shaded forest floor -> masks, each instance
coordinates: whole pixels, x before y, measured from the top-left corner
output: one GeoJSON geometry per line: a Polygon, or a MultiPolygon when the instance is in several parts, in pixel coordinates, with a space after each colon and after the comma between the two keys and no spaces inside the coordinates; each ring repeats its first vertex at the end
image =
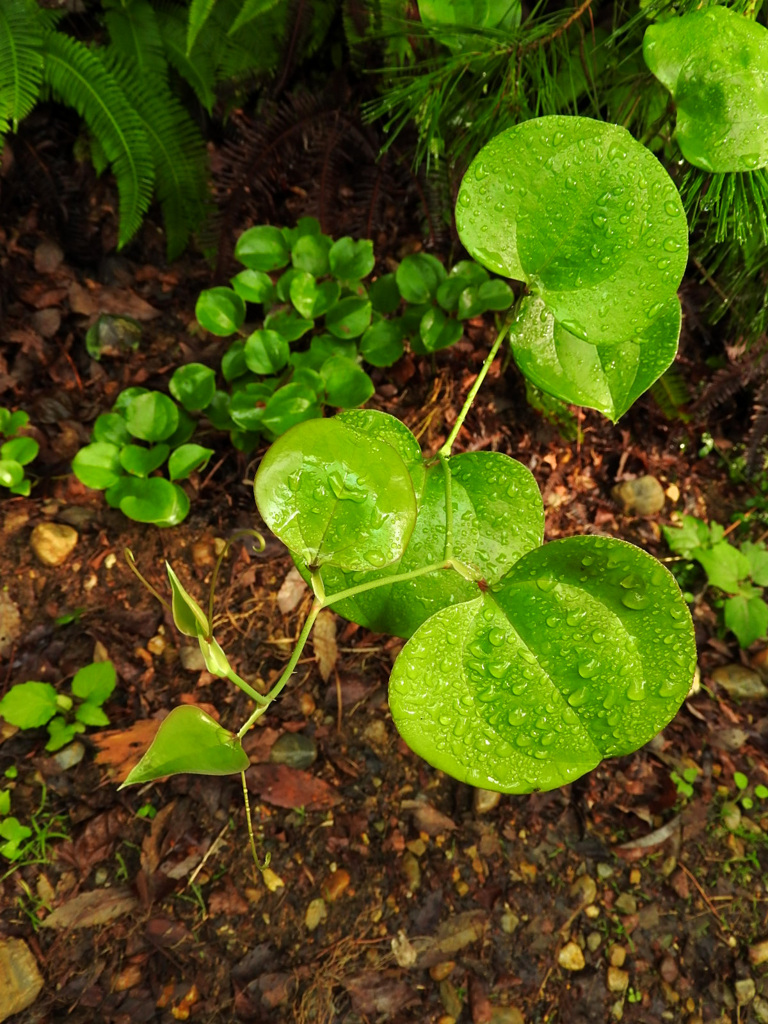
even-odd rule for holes
{"type": "MultiPolygon", "coordinates": [[[[400,742],[387,710],[387,673],[403,641],[372,634],[333,616],[282,698],[246,740],[257,847],[272,860],[263,875],[250,859],[239,780],[186,776],[121,792],[116,787],[170,706],[187,701],[215,707],[225,725],[244,719],[247,700],[209,675],[159,605],[127,569],[124,548],[161,592],[165,558],[201,600],[222,542],[242,527],[259,527],[251,486],[257,460],[236,453],[218,436],[209,469],[188,483],[193,509],[182,526],[163,531],[131,523],[67,473],[71,457],[89,439],[91,422],[129,385],[162,386],[176,365],[195,360],[218,366],[221,346],[196,328],[193,306],[199,290],[213,283],[208,265],[190,258],[166,268],[150,230],[127,254],[76,262],[65,256],[49,226],[33,206],[0,227],[3,292],[0,403],[27,410],[41,450],[33,496],[0,501],[0,569],[4,598],[0,693],[29,678],[60,684],[95,657],[113,660],[120,682],[107,706],[111,728],[82,735],[66,752],[46,755],[43,731],[19,732],[0,723],[0,772],[16,765],[12,812],[35,831],[20,862],[0,861],[0,941],[6,967],[25,942],[44,980],[37,1001],[12,1019],[26,1022],[296,1022],[300,1024],[592,1022],[768,1021],[768,806],[739,807],[734,771],[746,775],[749,787],[768,783],[768,704],[733,695],[734,666],[762,665],[761,650],[740,653],[699,584],[695,612],[701,683],[663,734],[630,758],[611,759],[571,787],[523,798],[476,792],[430,768],[400,742]],[[83,343],[87,327],[101,311],[136,317],[144,326],[141,347],[131,358],[90,360],[83,343]],[[30,546],[31,530],[40,523],[68,523],[79,535],[73,552],[60,567],[42,565],[30,546]],[[679,792],[675,777],[697,768],[690,796],[679,792]]],[[[529,407],[518,371],[497,361],[459,440],[459,449],[503,451],[532,469],[545,499],[548,539],[585,531],[622,538],[668,558],[659,527],[685,512],[727,524],[750,492],[733,487],[717,456],[698,458],[702,424],[666,419],[647,396],[615,427],[590,411],[558,429],[529,407]],[[643,517],[613,494],[616,484],[653,475],[666,493],[663,510],[643,517]]],[[[263,554],[237,544],[223,565],[216,604],[216,633],[238,673],[259,685],[277,678],[310,604],[281,544],[269,538],[263,554]]],[[[390,371],[376,371],[374,405],[403,418],[430,452],[441,445],[488,348],[489,324],[478,321],[459,344],[431,361],[407,357],[390,371]]],[[[682,365],[694,381],[706,375],[697,327],[698,289],[689,285],[682,365]]],[[[377,254],[397,258],[421,244],[414,229],[380,233],[377,254]]],[[[733,404],[710,429],[723,451],[739,437],[745,412],[733,404]]],[[[109,250],[109,192],[94,195],[95,249],[109,250]]]]}

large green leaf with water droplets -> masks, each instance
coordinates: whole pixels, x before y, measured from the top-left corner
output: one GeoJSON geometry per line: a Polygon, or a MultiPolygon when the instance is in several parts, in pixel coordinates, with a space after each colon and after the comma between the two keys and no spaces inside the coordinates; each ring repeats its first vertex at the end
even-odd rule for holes
{"type": "Polygon", "coordinates": [[[645,32],[643,54],[650,71],[670,90],[677,107],[676,137],[685,158],[694,165],[710,172],[746,172],[768,165],[768,29],[727,7],[712,6],[650,25],[645,32]]]}
{"type": "MultiPolygon", "coordinates": [[[[498,581],[521,555],[542,543],[543,511],[540,493],[532,475],[522,464],[499,452],[464,453],[447,459],[451,475],[454,557],[475,569],[478,577],[492,583],[498,581]]],[[[440,463],[425,464],[416,439],[402,423],[383,413],[355,411],[339,417],[370,436],[385,440],[398,448],[412,474],[419,499],[418,517],[412,537],[402,557],[386,568],[368,572],[348,573],[326,565],[321,572],[327,596],[364,583],[440,563],[444,559],[446,527],[446,496],[444,471],[440,463]]],[[[379,587],[331,605],[338,613],[375,631],[408,637],[431,615],[442,607],[473,599],[478,593],[478,584],[449,569],[441,569],[418,578],[379,587]]]]}
{"type": "Polygon", "coordinates": [[[269,527],[297,557],[310,565],[334,565],[347,570],[365,570],[393,563],[406,547],[416,521],[416,500],[412,481],[404,461],[393,446],[364,435],[337,419],[324,419],[298,424],[278,439],[266,453],[255,478],[255,496],[260,513],[269,527]]]}
{"type": "Polygon", "coordinates": [[[244,771],[250,763],[237,736],[223,728],[209,715],[200,708],[193,705],[184,705],[173,709],[161,724],[151,745],[120,787],[154,780],[161,777],[183,773],[211,775],[224,775],[244,771]]]}
{"type": "Polygon", "coordinates": [[[532,292],[542,298],[562,326],[579,338],[595,344],[614,344],[635,337],[677,290],[687,262],[688,230],[681,199],[671,179],[657,159],[622,127],[581,117],[550,116],[527,121],[499,134],[479,152],[462,181],[456,209],[457,228],[464,244],[476,260],[495,272],[527,282],[532,292]]]}
{"type": "Polygon", "coordinates": [[[396,660],[390,683],[390,704],[395,723],[408,745],[434,766],[472,785],[516,793],[550,789],[572,781],[598,764],[603,757],[630,753],[651,739],[673,717],[689,689],[697,658],[690,615],[673,576],[651,556],[626,542],[594,537],[575,537],[550,543],[523,556],[498,584],[470,602],[441,610],[417,630],[396,660]]]}
{"type": "Polygon", "coordinates": [[[614,344],[593,345],[574,336],[559,324],[541,299],[531,296],[524,299],[510,335],[510,342],[519,368],[533,384],[562,401],[596,409],[616,422],[641,394],[649,388],[673,362],[677,349],[681,325],[681,307],[676,295],[668,300],[657,317],[633,338],[614,344]]]}

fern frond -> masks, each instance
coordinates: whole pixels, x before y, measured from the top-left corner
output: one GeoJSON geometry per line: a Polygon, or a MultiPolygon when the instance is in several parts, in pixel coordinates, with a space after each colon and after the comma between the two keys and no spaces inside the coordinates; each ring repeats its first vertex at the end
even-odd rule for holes
{"type": "Polygon", "coordinates": [[[117,0],[103,0],[105,19],[109,32],[111,46],[122,58],[133,66],[138,75],[150,75],[166,78],[168,66],[155,12],[147,0],[131,0],[127,3],[117,0]]]}
{"type": "Polygon", "coordinates": [[[132,63],[126,62],[110,48],[104,55],[105,62],[139,117],[149,142],[155,171],[155,191],[162,208],[165,224],[168,259],[172,260],[178,257],[186,246],[190,233],[200,228],[207,216],[209,203],[207,153],[203,137],[181,103],[173,96],[166,81],[156,76],[139,76],[132,63]]]}
{"type": "Polygon", "coordinates": [[[189,11],[188,21],[186,51],[188,58],[193,49],[197,38],[209,17],[217,0],[192,0],[189,11]]]}
{"type": "Polygon", "coordinates": [[[670,420],[677,419],[688,419],[681,412],[681,407],[689,402],[690,396],[687,385],[678,368],[671,366],[651,386],[650,393],[665,417],[670,420]]]}
{"type": "Polygon", "coordinates": [[[209,50],[198,45],[192,57],[187,55],[186,46],[186,23],[182,12],[177,8],[161,8],[156,11],[156,18],[167,61],[188,84],[192,89],[205,110],[210,114],[215,100],[214,91],[215,72],[213,59],[209,50]]]}
{"type": "Polygon", "coordinates": [[[0,6],[0,110],[5,118],[11,120],[15,132],[19,122],[31,111],[37,100],[43,78],[43,26],[37,5],[31,0],[6,0],[0,6]]]}
{"type": "Polygon", "coordinates": [[[275,6],[281,0],[245,0],[240,11],[228,31],[228,35],[233,35],[242,27],[261,15],[265,13],[275,6]]]}
{"type": "Polygon", "coordinates": [[[151,200],[154,177],[154,165],[146,133],[140,119],[127,100],[120,85],[99,57],[82,43],[61,33],[51,31],[44,40],[45,80],[55,99],[76,109],[101,144],[115,174],[120,200],[119,248],[125,245],[138,229],[151,200]]]}

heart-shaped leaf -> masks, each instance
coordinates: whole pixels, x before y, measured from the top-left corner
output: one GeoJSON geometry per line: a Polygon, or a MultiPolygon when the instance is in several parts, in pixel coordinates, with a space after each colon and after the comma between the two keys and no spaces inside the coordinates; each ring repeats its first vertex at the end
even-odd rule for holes
{"type": "Polygon", "coordinates": [[[355,241],[350,237],[342,237],[335,242],[329,251],[330,271],[337,279],[355,281],[364,278],[373,270],[375,263],[372,241],[368,240],[355,241]]]}
{"type": "Polygon", "coordinates": [[[189,511],[189,498],[180,486],[158,477],[143,479],[124,477],[107,494],[107,500],[112,499],[127,517],[143,523],[153,523],[158,526],[165,527],[176,525],[184,519],[189,511]]]}
{"type": "Polygon", "coordinates": [[[244,301],[269,306],[274,301],[275,289],[270,277],[262,271],[246,269],[235,276],[231,282],[235,291],[244,301]]]}
{"type": "Polygon", "coordinates": [[[277,389],[268,400],[261,416],[261,427],[270,431],[275,435],[279,435],[300,423],[322,416],[322,408],[315,392],[302,383],[289,383],[277,389]]]}
{"type": "Polygon", "coordinates": [[[102,705],[111,696],[116,684],[116,674],[113,662],[106,660],[87,665],[80,669],[73,678],[71,688],[74,695],[95,705],[102,705]]]}
{"type": "Polygon", "coordinates": [[[243,430],[256,431],[261,429],[264,412],[268,403],[274,392],[273,387],[266,382],[251,382],[233,393],[230,402],[229,410],[231,418],[235,424],[243,430]]]}
{"type": "Polygon", "coordinates": [[[14,461],[23,466],[31,462],[37,455],[39,451],[39,443],[31,437],[18,437],[5,442],[0,447],[0,460],[9,460],[14,461]]]}
{"type": "Polygon", "coordinates": [[[711,172],[748,172],[768,165],[768,29],[754,20],[733,9],[716,5],[651,24],[646,30],[643,43],[643,54],[650,71],[670,90],[677,107],[676,137],[683,155],[691,164],[711,172]]]}
{"type": "Polygon", "coordinates": [[[438,307],[432,307],[424,315],[420,324],[420,337],[427,352],[434,352],[450,346],[460,339],[463,333],[463,326],[455,320],[450,318],[438,307]]]}
{"type": "Polygon", "coordinates": [[[528,380],[538,387],[562,401],[596,409],[616,422],[633,403],[672,363],[676,354],[681,324],[681,307],[676,295],[667,301],[660,314],[632,339],[612,345],[607,344],[593,345],[576,337],[560,326],[541,298],[530,296],[523,299],[510,339],[517,364],[528,380]]]}
{"type": "Polygon", "coordinates": [[[168,466],[169,477],[173,481],[186,479],[194,472],[204,469],[213,453],[213,449],[208,448],[195,444],[185,444],[174,450],[169,457],[168,466]]]}
{"type": "Polygon", "coordinates": [[[122,467],[120,461],[120,448],[115,444],[100,441],[85,446],[78,451],[72,461],[72,468],[75,475],[81,483],[88,487],[101,490],[109,488],[119,480],[122,474],[122,467]]]}
{"type": "MultiPolygon", "coordinates": [[[[534,476],[521,464],[499,452],[464,453],[450,458],[455,558],[476,568],[478,576],[490,583],[498,581],[522,554],[541,544],[543,530],[543,507],[534,476]]],[[[367,434],[387,441],[399,451],[413,478],[420,508],[413,535],[403,556],[391,566],[375,572],[348,574],[332,566],[323,566],[321,573],[327,596],[359,584],[439,563],[444,559],[446,520],[444,471],[440,465],[424,465],[417,441],[404,425],[385,414],[362,410],[343,414],[338,418],[367,434]]],[[[440,570],[422,577],[370,590],[332,605],[336,612],[375,631],[408,637],[439,608],[475,598],[478,586],[453,571],[440,570]]]]}
{"type": "Polygon", "coordinates": [[[325,419],[298,425],[281,437],[267,452],[255,477],[255,497],[261,515],[271,530],[301,559],[310,565],[334,564],[350,571],[385,566],[399,557],[409,540],[416,518],[416,501],[410,475],[398,452],[389,445],[365,436],[337,419],[325,419]]]}
{"type": "Polygon", "coordinates": [[[417,630],[396,661],[390,683],[390,705],[397,726],[407,743],[431,764],[474,786],[518,793],[554,788],[569,782],[596,766],[603,757],[630,753],[648,741],[670,720],[688,692],[697,660],[690,614],[672,575],[651,556],[625,542],[589,536],[566,538],[527,553],[491,591],[466,603],[441,610],[417,630]]]}
{"type": "Polygon", "coordinates": [[[417,253],[406,257],[399,265],[396,272],[396,282],[402,298],[411,304],[423,304],[435,298],[439,286],[448,276],[442,263],[435,257],[426,253],[417,253]]]}
{"type": "Polygon", "coordinates": [[[184,705],[173,709],[161,724],[150,747],[119,788],[154,780],[161,777],[184,773],[211,775],[224,775],[242,772],[249,766],[249,759],[236,735],[226,730],[200,708],[193,705],[184,705]]]}
{"type": "Polygon", "coordinates": [[[115,412],[100,415],[93,424],[93,441],[98,442],[103,442],[119,446],[126,444],[132,439],[127,427],[124,416],[115,412]]]}
{"type": "Polygon", "coordinates": [[[292,262],[295,269],[306,272],[315,276],[321,276],[327,274],[329,270],[329,260],[328,256],[331,245],[330,239],[323,235],[305,234],[296,240],[292,248],[292,262]]]}
{"type": "Polygon", "coordinates": [[[361,336],[371,322],[372,308],[369,300],[355,296],[350,296],[341,300],[329,310],[325,317],[325,327],[332,334],[340,338],[355,338],[361,336]]]}
{"type": "Polygon", "coordinates": [[[170,451],[169,445],[161,443],[148,448],[133,444],[124,445],[120,451],[120,462],[123,469],[132,475],[143,478],[147,477],[164,463],[170,451]]]}
{"type": "Polygon", "coordinates": [[[319,370],[325,386],[327,404],[342,408],[353,408],[363,404],[374,394],[375,389],[372,380],[354,359],[350,359],[342,355],[336,355],[326,361],[319,370]]]}
{"type": "Polygon", "coordinates": [[[371,325],[365,332],[360,341],[360,353],[366,361],[375,367],[388,367],[395,363],[402,355],[404,350],[402,329],[396,322],[387,320],[379,320],[371,325]]]}
{"type": "Polygon", "coordinates": [[[292,277],[290,288],[290,298],[298,312],[304,317],[313,319],[323,315],[338,301],[340,294],[340,286],[336,281],[330,281],[318,282],[313,275],[305,272],[300,272],[292,277]]]}
{"type": "Polygon", "coordinates": [[[686,266],[688,246],[687,225],[681,199],[671,179],[657,159],[622,127],[581,117],[552,116],[526,121],[499,134],[479,152],[462,181],[456,211],[457,226],[463,243],[474,257],[493,271],[528,283],[532,292],[542,298],[560,324],[576,337],[597,344],[615,344],[634,337],[675,293],[686,266]]]}

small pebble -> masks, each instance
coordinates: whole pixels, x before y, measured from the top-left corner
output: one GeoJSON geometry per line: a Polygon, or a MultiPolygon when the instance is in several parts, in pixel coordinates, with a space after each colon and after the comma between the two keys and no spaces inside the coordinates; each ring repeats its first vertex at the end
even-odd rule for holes
{"type": "Polygon", "coordinates": [[[634,914],[637,910],[637,902],[634,896],[626,892],[621,894],[615,899],[614,908],[624,915],[634,914]]]}
{"type": "Polygon", "coordinates": [[[591,931],[586,938],[586,945],[590,952],[596,952],[602,941],[602,935],[596,931],[591,931]]]}
{"type": "Polygon", "coordinates": [[[578,877],[572,884],[570,888],[571,895],[576,896],[581,904],[590,904],[595,901],[597,894],[597,887],[594,879],[590,876],[585,874],[578,877]]]}
{"type": "Polygon", "coordinates": [[[677,964],[673,956],[667,955],[663,959],[660,965],[659,972],[664,981],[671,984],[677,979],[679,972],[677,964]]]}
{"type": "Polygon", "coordinates": [[[439,984],[439,991],[441,1000],[446,1011],[454,1020],[458,1020],[461,1015],[463,1007],[462,1001],[455,987],[446,977],[439,984]]]}
{"type": "Polygon", "coordinates": [[[516,931],[520,923],[519,917],[507,906],[501,918],[501,926],[503,931],[507,934],[511,935],[516,931]]]}
{"type": "Polygon", "coordinates": [[[401,869],[402,873],[405,878],[407,887],[410,892],[415,892],[420,888],[421,882],[421,869],[418,860],[410,851],[406,851],[403,855],[401,861],[401,869]]]}
{"type": "Polygon", "coordinates": [[[85,747],[80,741],[76,740],[54,754],[52,758],[61,771],[67,771],[81,762],[85,753],[85,747]]]}
{"type": "Polygon", "coordinates": [[[768,961],[768,939],[765,939],[751,946],[749,950],[749,960],[754,965],[758,965],[768,961]]]}
{"type": "Polygon", "coordinates": [[[623,967],[626,957],[626,948],[620,945],[613,945],[610,949],[608,954],[610,965],[616,967],[623,967]]]}
{"type": "Polygon", "coordinates": [[[602,862],[597,864],[597,872],[599,879],[606,880],[612,877],[614,873],[613,867],[609,864],[602,862]]]}
{"type": "Polygon", "coordinates": [[[502,1006],[497,1006],[492,1009],[490,1019],[488,1024],[524,1024],[524,1018],[521,1012],[515,1007],[510,1006],[506,1007],[502,1006]]]}
{"type": "Polygon", "coordinates": [[[158,634],[149,639],[147,644],[147,648],[151,654],[158,656],[162,655],[166,647],[166,641],[164,637],[158,634]]]}
{"type": "Polygon", "coordinates": [[[626,991],[629,983],[629,976],[628,972],[619,968],[614,966],[609,966],[607,973],[607,986],[609,991],[619,993],[626,991]]]}
{"type": "Polygon", "coordinates": [[[768,1024],[768,1000],[759,996],[756,996],[752,1004],[752,1010],[759,1024],[768,1024]]]}
{"type": "Polygon", "coordinates": [[[737,830],[742,822],[742,816],[740,808],[733,802],[729,801],[722,804],[721,813],[723,823],[728,830],[732,832],[737,830]]]}
{"type": "Polygon", "coordinates": [[[476,814],[483,814],[488,813],[497,807],[501,799],[501,793],[496,791],[491,791],[479,788],[474,789],[473,801],[474,809],[476,814]]]}
{"type": "Polygon", "coordinates": [[[768,689],[762,681],[758,673],[738,663],[718,667],[712,672],[712,679],[732,697],[739,699],[759,699],[768,695],[768,689]]]}
{"type": "Polygon", "coordinates": [[[753,978],[746,978],[735,981],[734,989],[738,1006],[745,1006],[753,1000],[756,994],[756,987],[753,978]]]}
{"type": "Polygon", "coordinates": [[[615,486],[612,490],[612,496],[621,505],[624,512],[643,516],[656,514],[664,508],[665,500],[665,495],[663,487],[655,477],[648,475],[633,480],[625,481],[615,486]]]}
{"type": "Polygon", "coordinates": [[[202,672],[205,668],[205,660],[199,645],[185,645],[180,648],[179,654],[181,665],[185,671],[194,672],[202,672]]]}
{"type": "Polygon", "coordinates": [[[61,565],[66,561],[74,549],[78,541],[78,532],[69,525],[50,522],[38,523],[33,530],[30,539],[30,544],[35,555],[42,564],[53,567],[61,565]]]}
{"type": "Polygon", "coordinates": [[[329,902],[334,902],[341,896],[348,887],[351,881],[349,873],[343,869],[337,869],[329,875],[322,887],[322,893],[325,899],[329,902]]]}
{"type": "Polygon", "coordinates": [[[315,898],[309,904],[305,916],[305,925],[308,931],[314,931],[327,917],[327,907],[325,901],[321,898],[315,898]]]}
{"type": "Polygon", "coordinates": [[[43,986],[43,979],[38,968],[37,961],[25,942],[17,937],[0,939],[0,1010],[0,1021],[23,1011],[35,1002],[43,986]]]}
{"type": "Polygon", "coordinates": [[[436,981],[440,981],[448,977],[456,965],[454,961],[449,960],[434,965],[430,968],[429,973],[431,978],[436,981]]]}
{"type": "Polygon", "coordinates": [[[579,971],[585,968],[585,961],[583,952],[580,946],[574,941],[570,941],[563,946],[558,955],[558,962],[560,966],[569,971],[579,971]]]}

